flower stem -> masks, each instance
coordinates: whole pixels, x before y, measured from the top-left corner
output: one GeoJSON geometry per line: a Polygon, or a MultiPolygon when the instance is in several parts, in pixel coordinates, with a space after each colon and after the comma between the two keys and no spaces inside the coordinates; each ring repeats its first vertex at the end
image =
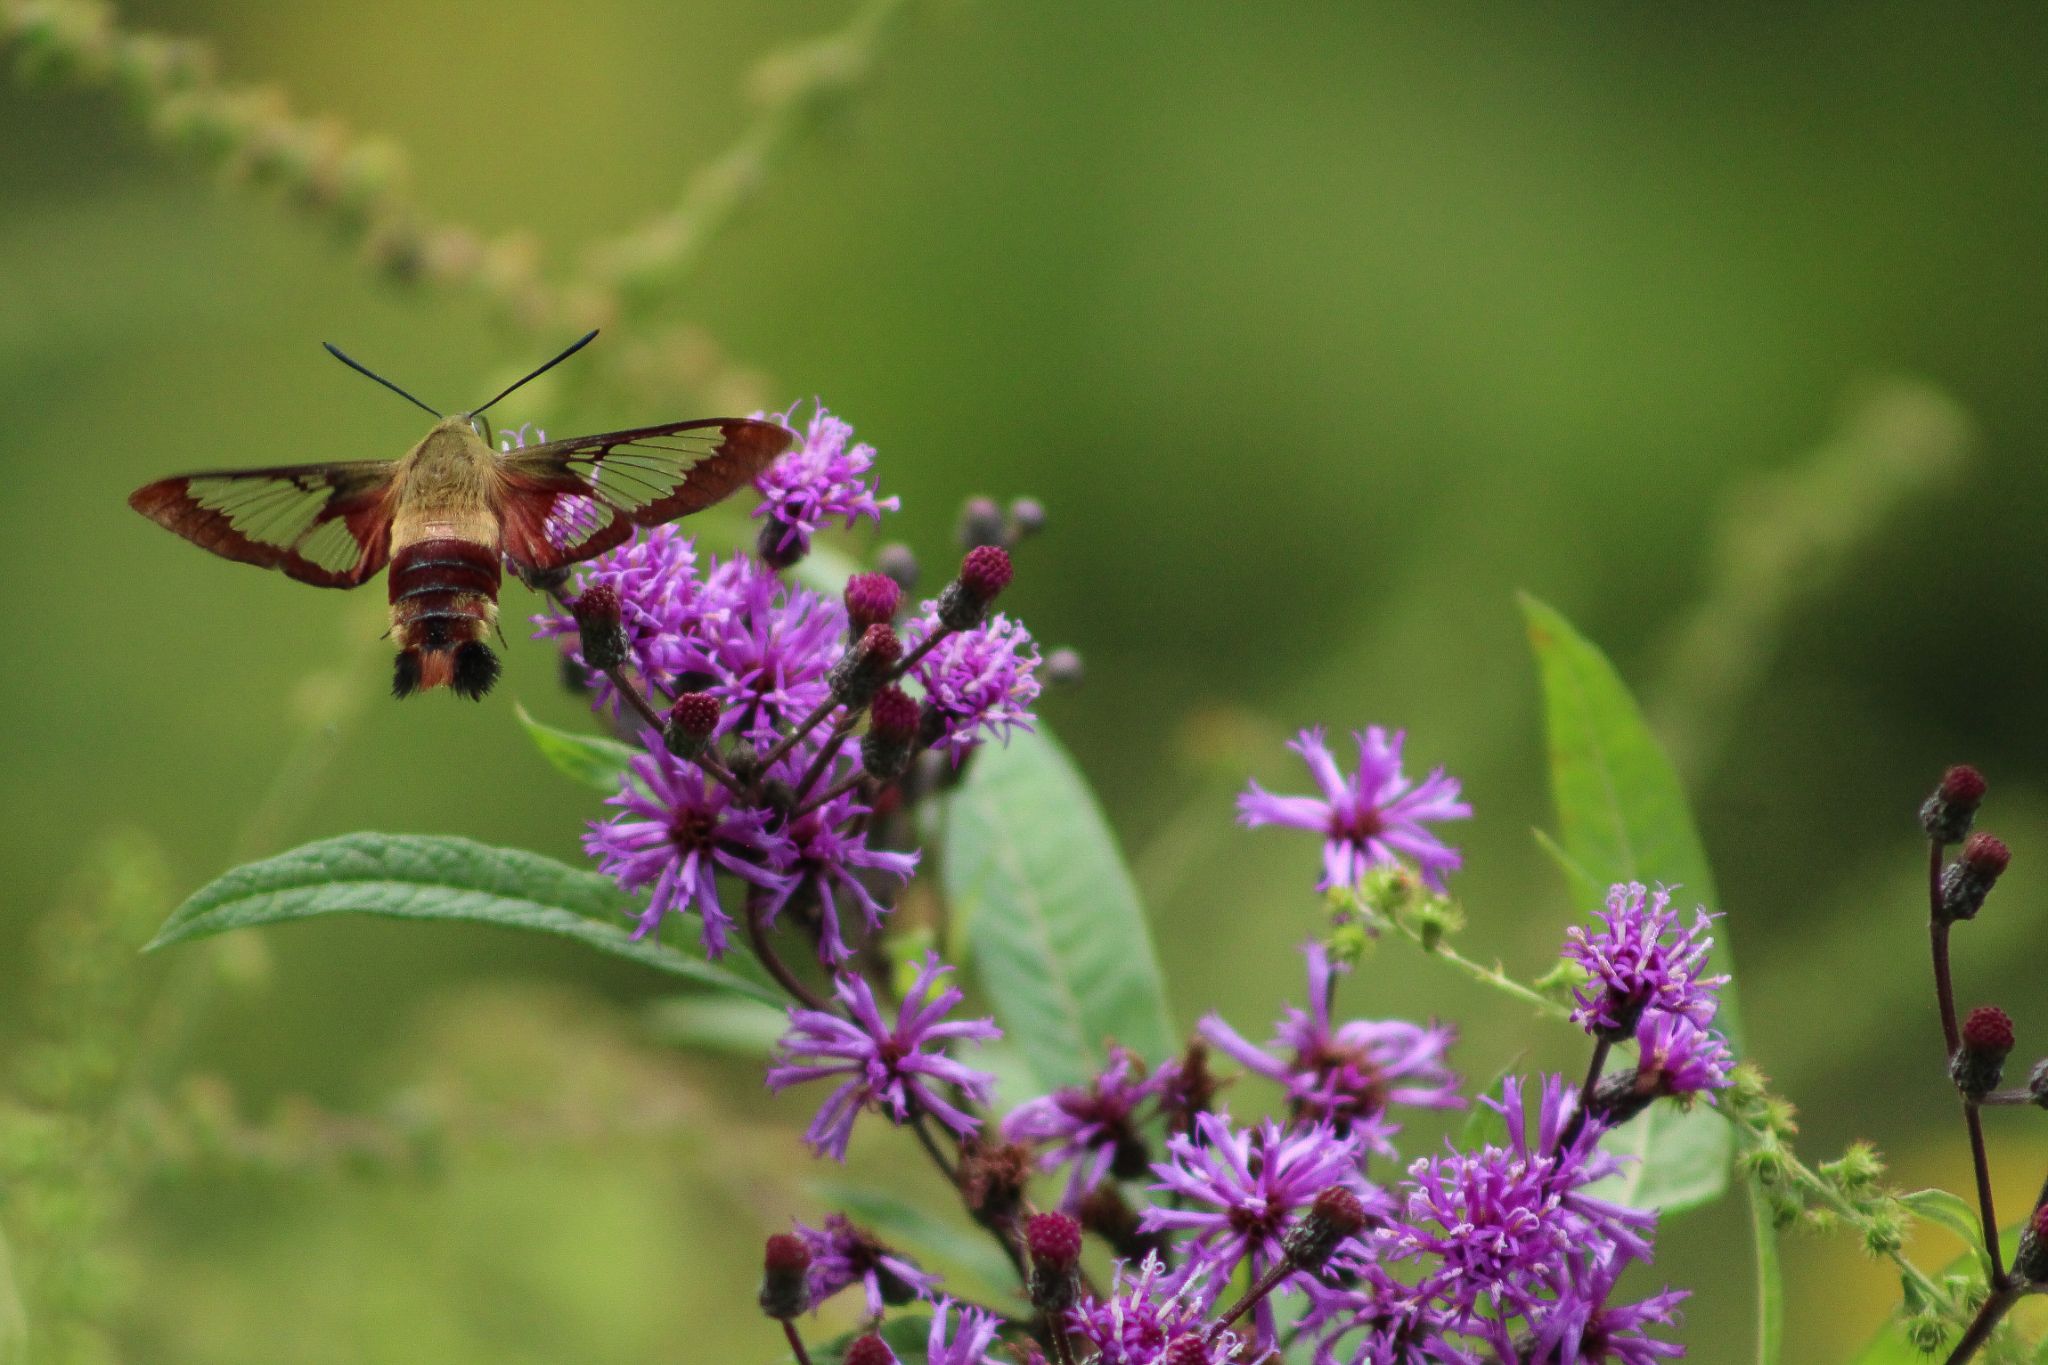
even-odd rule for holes
{"type": "Polygon", "coordinates": [[[769,937],[764,915],[766,899],[758,893],[750,893],[747,899],[745,921],[750,943],[759,962],[786,992],[808,1008],[823,1012],[832,1012],[832,1006],[798,978],[776,953],[769,937]]]}
{"type": "Polygon", "coordinates": [[[1209,1329],[1206,1339],[1212,1344],[1235,1322],[1258,1305],[1296,1268],[1290,1259],[1283,1257],[1255,1281],[1238,1301],[1231,1306],[1209,1329]]]}
{"type": "Polygon", "coordinates": [[[1560,1136],[1553,1155],[1570,1147],[1580,1136],[1588,1119],[1593,1098],[1612,1047],[1612,1041],[1600,1035],[1596,1040],[1576,1109],[1560,1136]]]}
{"type": "Polygon", "coordinates": [[[837,699],[828,695],[814,710],[780,739],[767,755],[759,761],[758,771],[764,775],[815,729],[838,703],[837,699]]]}
{"type": "Polygon", "coordinates": [[[858,720],[858,715],[849,709],[836,723],[807,770],[794,788],[793,797],[799,803],[823,775],[829,765],[843,746],[858,720]]]}
{"type": "Polygon", "coordinates": [[[1972,1358],[1987,1341],[2005,1315],[2025,1292],[2023,1286],[2005,1284],[1994,1288],[1992,1293],[1980,1307],[1960,1340],[1947,1359],[1946,1365],[1961,1365],[1972,1358]]]}
{"type": "MultiPolygon", "coordinates": [[[[1943,844],[1938,840],[1930,840],[1928,879],[1931,957],[1941,1023],[1949,1061],[1953,1060],[1961,1044],[1956,1018],[1949,946],[1950,923],[1943,910],[1941,887],[1943,844]]],[[[2006,1280],[1993,1197],[1988,1158],[1978,1101],[1964,1094],[1962,1104],[1971,1155],[1980,1219],[1980,1229],[1995,1299],[2006,1280]]]]}
{"type": "Polygon", "coordinates": [[[811,1361],[794,1322],[789,1319],[782,1319],[782,1325],[793,1356],[798,1365],[811,1365],[811,1361]]]}

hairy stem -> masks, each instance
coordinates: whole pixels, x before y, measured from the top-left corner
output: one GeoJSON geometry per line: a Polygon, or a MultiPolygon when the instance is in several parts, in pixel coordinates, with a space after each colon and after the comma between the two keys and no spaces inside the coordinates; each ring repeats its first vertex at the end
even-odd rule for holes
{"type": "Polygon", "coordinates": [[[1979,1309],[1947,1359],[1947,1365],[1962,1365],[1973,1357],[1984,1345],[2007,1313],[2025,1292],[2021,1286],[2002,1285],[1995,1288],[1979,1309]]]}

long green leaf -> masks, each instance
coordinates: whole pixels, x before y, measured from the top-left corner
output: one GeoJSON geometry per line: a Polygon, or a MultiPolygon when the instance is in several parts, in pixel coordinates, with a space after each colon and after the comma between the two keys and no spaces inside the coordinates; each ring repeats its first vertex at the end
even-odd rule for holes
{"type": "Polygon", "coordinates": [[[556,935],[706,986],[781,1004],[775,991],[654,937],[633,942],[627,927],[639,904],[605,877],[523,850],[493,847],[462,838],[358,833],[309,844],[274,857],[235,868],[193,895],[168,919],[149,949],[247,927],[340,914],[368,914],[402,919],[462,921],[556,935]]]}
{"type": "Polygon", "coordinates": [[[1113,1040],[1156,1062],[1176,1049],[1157,958],[1131,875],[1090,790],[1058,743],[1042,732],[1015,734],[1007,746],[986,745],[977,755],[946,813],[943,882],[979,978],[1010,1038],[1019,1043],[1039,1081],[1048,1087],[1079,1084],[1107,1064],[1106,1044],[1113,1040]]]}
{"type": "MultiPolygon", "coordinates": [[[[1551,775],[1565,862],[1599,885],[1628,881],[1682,886],[1687,900],[1718,908],[1711,871],[1676,772],[1647,725],[1633,696],[1604,655],[1555,610],[1525,594],[1521,603],[1543,686],[1551,775]]],[[[1733,1128],[1705,1106],[1686,1112],[1659,1104],[1614,1136],[1623,1149],[1639,1157],[1620,1196],[1671,1210],[1697,1206],[1718,1197],[1729,1184],[1734,1146],[1733,1128]]],[[[1772,1223],[1759,1191],[1750,1188],[1751,1219],[1756,1252],[1758,1315],[1757,1361],[1772,1365],[1780,1358],[1782,1287],[1772,1223]]],[[[1717,1021],[1738,1057],[1745,1052],[1728,919],[1716,923],[1712,966],[1729,974],[1717,1021]]]]}
{"type": "Polygon", "coordinates": [[[559,772],[582,785],[610,794],[618,791],[628,772],[631,760],[638,751],[634,747],[613,739],[561,729],[536,720],[520,705],[514,707],[517,718],[542,757],[559,772]]]}

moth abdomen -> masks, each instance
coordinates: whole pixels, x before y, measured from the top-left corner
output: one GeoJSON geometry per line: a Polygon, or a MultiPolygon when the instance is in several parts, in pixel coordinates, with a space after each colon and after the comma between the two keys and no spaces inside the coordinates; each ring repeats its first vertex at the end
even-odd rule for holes
{"type": "Polygon", "coordinates": [[[397,695],[449,685],[464,696],[481,697],[498,677],[498,661],[482,639],[495,624],[501,568],[498,552],[488,545],[456,537],[437,537],[408,544],[394,554],[389,574],[392,632],[401,653],[393,686],[397,695]]]}

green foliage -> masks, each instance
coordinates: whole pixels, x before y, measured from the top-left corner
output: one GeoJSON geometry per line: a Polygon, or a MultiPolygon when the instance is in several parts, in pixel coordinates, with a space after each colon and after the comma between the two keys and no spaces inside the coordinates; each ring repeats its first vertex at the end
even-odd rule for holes
{"type": "Polygon", "coordinates": [[[979,979],[1009,1036],[1020,1044],[1040,1082],[1048,1087],[1078,1084],[1107,1065],[1106,1044],[1113,1040],[1156,1062],[1172,1052],[1176,1045],[1157,958],[1131,876],[1090,789],[1056,741],[1042,732],[1014,734],[1006,746],[987,746],[975,755],[964,782],[948,801],[944,821],[943,884],[957,918],[951,934],[965,943],[979,979]]]}
{"type": "Polygon", "coordinates": [[[556,935],[698,984],[775,1004],[781,999],[772,989],[655,937],[633,941],[626,926],[638,906],[608,878],[523,850],[498,848],[459,838],[361,833],[321,841],[233,870],[194,894],[165,922],[150,949],[242,928],[338,914],[365,914],[415,920],[461,921],[556,935]]]}
{"type": "Polygon", "coordinates": [[[748,1058],[766,1058],[789,1024],[785,1013],[752,999],[734,996],[688,995],[658,1001],[648,1007],[643,1020],[651,1037],[672,1045],[748,1058]]]}
{"type": "Polygon", "coordinates": [[[521,705],[514,708],[518,720],[542,757],[561,774],[580,784],[609,795],[616,793],[627,776],[636,749],[618,740],[561,729],[536,720],[521,705]]]}

